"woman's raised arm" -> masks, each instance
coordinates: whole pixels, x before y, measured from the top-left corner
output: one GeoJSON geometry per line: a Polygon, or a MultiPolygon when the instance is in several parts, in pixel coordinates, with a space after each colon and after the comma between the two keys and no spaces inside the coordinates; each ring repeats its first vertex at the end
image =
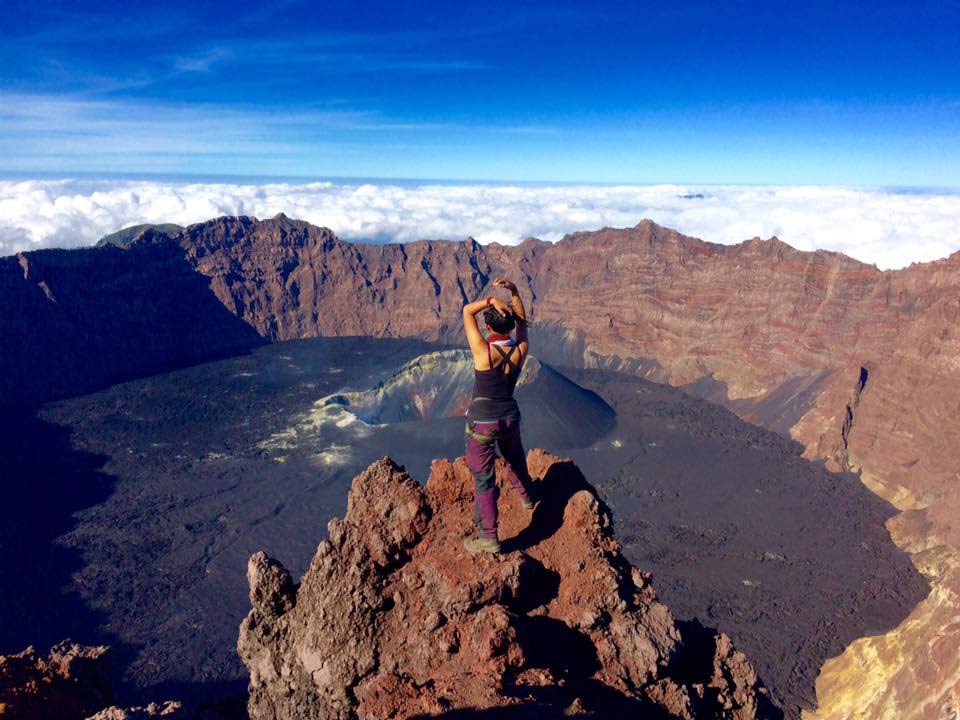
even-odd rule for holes
{"type": "Polygon", "coordinates": [[[525,357],[528,347],[527,327],[525,311],[523,301],[515,284],[504,278],[495,278],[493,282],[494,286],[506,289],[511,293],[511,305],[513,315],[517,318],[516,329],[516,338],[517,344],[521,346],[521,353],[525,357]]]}
{"type": "Polygon", "coordinates": [[[490,305],[496,308],[503,313],[507,313],[510,309],[506,302],[492,296],[481,299],[468,304],[463,307],[463,319],[464,329],[470,349],[474,357],[475,363],[481,361],[485,363],[489,362],[487,354],[487,345],[478,325],[476,315],[490,305]]]}

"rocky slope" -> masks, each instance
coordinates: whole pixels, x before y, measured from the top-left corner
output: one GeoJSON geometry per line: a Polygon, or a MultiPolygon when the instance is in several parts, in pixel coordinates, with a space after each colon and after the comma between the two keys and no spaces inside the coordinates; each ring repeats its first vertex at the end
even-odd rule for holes
{"type": "Polygon", "coordinates": [[[500,709],[517,711],[516,717],[588,716],[611,717],[754,718],[775,716],[748,661],[724,635],[715,636],[700,627],[679,627],[666,607],[657,600],[649,576],[625,562],[613,534],[609,512],[572,463],[535,450],[528,456],[532,472],[541,478],[542,501],[530,516],[507,491],[501,496],[503,553],[499,558],[468,556],[460,541],[472,532],[472,476],[463,462],[436,461],[425,488],[387,458],[374,464],[353,481],[345,518],[331,521],[328,540],[323,541],[298,587],[284,567],[261,552],[251,558],[248,570],[252,610],[241,626],[238,649],[250,672],[249,712],[253,720],[328,718],[412,718],[500,709]]]}
{"type": "Polygon", "coordinates": [[[4,656],[0,654],[0,718],[12,720],[79,720],[85,718],[92,720],[133,720],[161,717],[171,720],[187,720],[178,702],[151,703],[145,706],[123,707],[112,705],[116,675],[112,662],[110,648],[103,646],[84,646],[65,641],[53,647],[46,656],[39,655],[32,646],[19,653],[4,656]]]}
{"type": "Polygon", "coordinates": [[[960,698],[960,656],[938,649],[960,645],[960,545],[955,520],[960,504],[956,470],[960,461],[960,333],[960,255],[890,273],[831,252],[800,252],[774,238],[720,247],[644,221],[633,228],[574,234],[553,245],[531,239],[517,247],[426,241],[401,245],[357,245],[340,242],[331,231],[279,216],[271,220],[223,218],[185,228],[172,239],[148,229],[125,250],[47,251],[0,259],[0,336],[19,351],[0,353],[0,398],[35,401],[68,394],[259,341],[323,335],[413,336],[441,340],[457,339],[462,301],[489,292],[491,276],[503,273],[514,279],[529,302],[538,351],[544,360],[625,370],[684,387],[725,404],[746,419],[792,436],[833,467],[859,469],[866,484],[905,512],[890,523],[891,532],[933,584],[933,593],[895,633],[862,641],[825,669],[818,689],[822,715],[828,718],[856,712],[867,718],[932,716],[960,698]],[[871,683],[863,684],[860,666],[869,661],[871,683]]]}
{"type": "Polygon", "coordinates": [[[103,646],[85,647],[66,641],[53,647],[46,656],[39,655],[32,646],[19,653],[0,657],[0,718],[32,718],[36,720],[67,718],[83,718],[105,707],[111,697],[112,685],[109,649],[103,646]]]}
{"type": "Polygon", "coordinates": [[[165,235],[172,236],[183,229],[182,226],[170,223],[158,224],[148,224],[130,226],[104,236],[102,236],[95,246],[100,247],[110,244],[122,247],[128,245],[136,239],[143,233],[148,230],[154,230],[165,235]]]}

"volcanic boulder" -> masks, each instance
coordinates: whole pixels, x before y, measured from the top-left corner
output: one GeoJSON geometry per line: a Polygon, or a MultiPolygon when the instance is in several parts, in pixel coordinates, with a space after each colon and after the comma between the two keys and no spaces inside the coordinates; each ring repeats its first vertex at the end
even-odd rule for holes
{"type": "Polygon", "coordinates": [[[527,457],[532,474],[541,478],[542,499],[531,515],[506,488],[500,498],[502,555],[469,557],[460,541],[472,532],[472,476],[463,461],[435,461],[425,489],[387,457],[373,464],[353,481],[345,518],[333,520],[298,588],[281,565],[260,552],[251,558],[248,573],[253,608],[241,625],[238,650],[250,673],[249,713],[252,720],[306,720],[310,718],[403,718],[499,708],[537,717],[564,716],[719,718],[777,717],[748,661],[726,638],[689,623],[678,626],[667,607],[657,601],[649,575],[628,565],[613,534],[610,513],[573,463],[534,449],[527,457]]]}

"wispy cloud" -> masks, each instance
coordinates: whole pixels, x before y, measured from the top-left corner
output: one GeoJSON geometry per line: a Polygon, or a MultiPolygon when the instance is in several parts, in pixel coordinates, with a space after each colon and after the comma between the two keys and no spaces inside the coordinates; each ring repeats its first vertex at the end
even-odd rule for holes
{"type": "MultiPolygon", "coordinates": [[[[349,76],[358,74],[391,73],[412,75],[472,72],[488,68],[484,61],[432,45],[439,31],[427,29],[383,30],[375,32],[291,31],[253,32],[283,9],[273,8],[241,14],[218,23],[215,30],[194,41],[194,29],[176,13],[156,10],[137,10],[115,16],[107,13],[85,14],[54,10],[39,11],[50,18],[33,30],[8,34],[0,48],[0,58],[7,70],[0,73],[0,87],[29,87],[34,91],[82,93],[93,98],[150,88],[153,97],[176,98],[184,78],[195,84],[205,75],[221,83],[221,73],[233,67],[267,85],[272,78],[283,81],[303,75],[349,76]],[[132,52],[123,49],[122,43],[133,37],[151,39],[132,52]],[[100,49],[117,44],[117,53],[106,59],[100,49]]],[[[211,95],[217,96],[223,88],[210,85],[211,95]]],[[[236,75],[226,87],[238,87],[236,75]]]]}
{"type": "Polygon", "coordinates": [[[344,239],[404,242],[424,238],[461,239],[469,235],[483,242],[514,244],[531,235],[553,241],[574,230],[632,226],[644,217],[712,242],[733,243],[755,236],[776,236],[800,249],[830,249],[888,269],[940,258],[960,249],[960,194],[835,187],[787,186],[529,186],[319,182],[239,184],[60,180],[0,181],[0,255],[41,247],[86,245],[121,227],[144,222],[189,224],[222,215],[242,214],[269,217],[279,212],[332,228],[344,239]]]}
{"type": "Polygon", "coordinates": [[[140,100],[91,98],[81,95],[59,95],[0,92],[0,170],[48,169],[69,167],[89,169],[130,169],[146,157],[162,155],[193,159],[234,154],[236,162],[253,158],[271,162],[283,157],[316,156],[329,152],[339,156],[366,145],[374,136],[423,138],[441,133],[475,136],[479,134],[549,134],[557,132],[548,126],[491,126],[398,119],[373,110],[355,109],[340,100],[298,108],[163,102],[140,100]],[[57,159],[76,158],[81,164],[55,164],[57,159]]]}
{"type": "Polygon", "coordinates": [[[216,45],[194,47],[189,51],[169,57],[172,67],[178,71],[195,71],[208,72],[217,67],[232,65],[255,67],[260,71],[273,66],[291,67],[309,65],[315,71],[330,74],[385,72],[444,73],[481,70],[489,67],[487,63],[466,57],[446,57],[427,55],[404,46],[413,40],[410,33],[382,34],[377,35],[357,34],[317,34],[292,38],[277,38],[257,41],[221,38],[216,45]]]}
{"type": "Polygon", "coordinates": [[[178,56],[173,59],[173,65],[176,70],[184,72],[201,72],[205,73],[210,72],[214,65],[231,60],[235,55],[233,51],[229,49],[221,47],[213,47],[197,54],[186,56],[178,56]]]}

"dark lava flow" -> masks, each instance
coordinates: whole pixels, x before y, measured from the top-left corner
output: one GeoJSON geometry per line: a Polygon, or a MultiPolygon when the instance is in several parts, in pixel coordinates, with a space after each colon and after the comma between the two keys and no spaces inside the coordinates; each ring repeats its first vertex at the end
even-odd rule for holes
{"type": "MultiPolygon", "coordinates": [[[[258,348],[250,354],[111,387],[103,392],[46,405],[35,419],[8,423],[1,450],[14,461],[3,485],[2,571],[23,581],[1,588],[0,652],[67,638],[118,643],[131,658],[128,676],[144,697],[186,697],[243,691],[243,669],[234,651],[238,625],[247,610],[245,568],[249,554],[266,547],[296,574],[303,573],[332,516],[343,514],[350,480],[372,461],[388,454],[423,481],[433,458],[462,455],[463,420],[443,417],[371,426],[315,404],[335,392],[373,389],[410,359],[437,348],[421,341],[340,338],[297,341],[258,348]]],[[[748,424],[722,408],[641,379],[602,371],[565,371],[578,385],[547,368],[519,391],[526,445],[573,457],[614,510],[617,534],[631,562],[653,571],[658,592],[676,616],[726,631],[749,657],[788,717],[814,702],[813,683],[821,663],[855,637],[891,629],[926,593],[926,586],[903,553],[892,544],[882,523],[895,512],[850,475],[835,475],[801,458],[797,443],[748,424]]],[[[414,384],[418,393],[430,393],[429,375],[414,384]]],[[[451,369],[440,362],[435,369],[437,384],[451,369]]]]}

